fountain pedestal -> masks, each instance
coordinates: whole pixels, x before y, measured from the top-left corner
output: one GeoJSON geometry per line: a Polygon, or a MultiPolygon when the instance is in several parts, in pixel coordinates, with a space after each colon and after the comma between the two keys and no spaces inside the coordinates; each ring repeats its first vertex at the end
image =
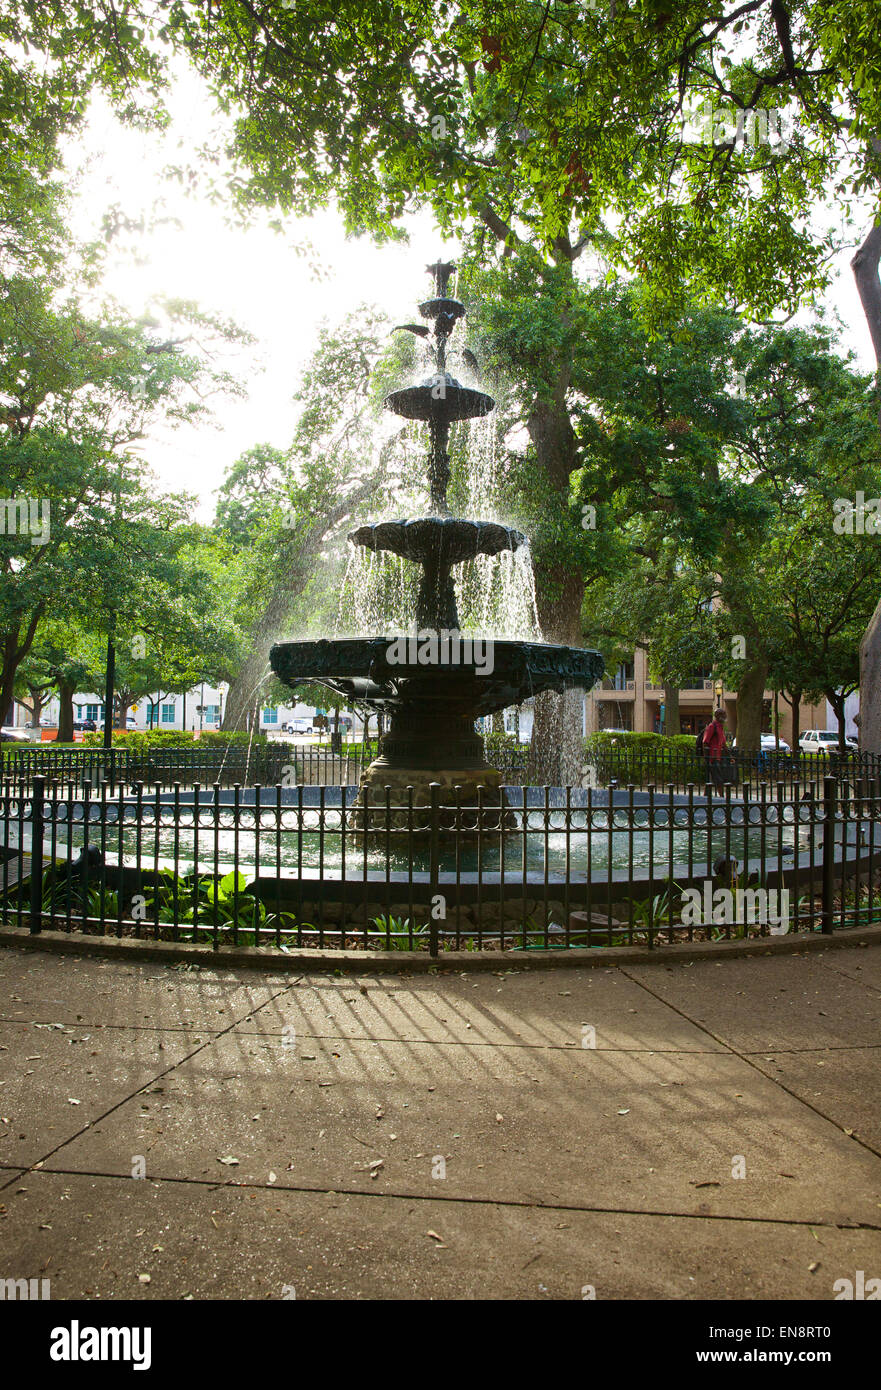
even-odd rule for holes
{"type": "MultiPolygon", "coordinates": [[[[390,728],[381,741],[380,754],[362,774],[358,802],[360,807],[377,807],[368,817],[367,830],[380,834],[386,823],[386,794],[391,807],[414,808],[413,822],[416,829],[430,828],[430,820],[421,809],[431,805],[433,783],[439,787],[438,800],[445,809],[439,815],[439,830],[475,831],[479,828],[483,832],[513,827],[513,818],[503,810],[502,774],[486,761],[482,740],[475,732],[472,712],[439,711],[433,702],[431,707],[413,703],[393,712],[390,728]],[[461,807],[461,812],[448,810],[452,806],[461,807]]],[[[410,815],[398,809],[389,822],[395,829],[407,829],[410,815]]]]}

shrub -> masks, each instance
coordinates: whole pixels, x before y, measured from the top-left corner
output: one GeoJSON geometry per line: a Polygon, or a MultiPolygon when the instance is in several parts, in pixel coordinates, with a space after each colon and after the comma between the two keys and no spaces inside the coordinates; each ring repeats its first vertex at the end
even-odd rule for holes
{"type": "Polygon", "coordinates": [[[258,746],[265,745],[269,742],[266,734],[260,733],[251,734],[246,731],[233,731],[203,730],[197,743],[203,746],[258,746]]]}
{"type": "Polygon", "coordinates": [[[613,748],[615,752],[633,752],[646,753],[659,758],[672,752],[680,757],[680,749],[694,750],[695,736],[691,734],[669,735],[645,732],[635,732],[615,733],[604,731],[599,731],[586,737],[584,741],[585,753],[606,752],[613,748]]]}
{"type": "Polygon", "coordinates": [[[518,746],[517,738],[512,734],[497,732],[489,732],[483,736],[484,747],[487,753],[505,750],[515,750],[518,746]]]}
{"type": "MultiPolygon", "coordinates": [[[[153,749],[174,748],[237,747],[265,747],[268,742],[266,735],[235,731],[231,732],[204,731],[197,740],[191,731],[179,730],[120,731],[113,731],[112,747],[135,753],[143,753],[153,749]]],[[[85,734],[82,742],[74,747],[103,748],[103,734],[99,731],[85,734]]],[[[57,745],[44,745],[51,748],[57,745]]]]}

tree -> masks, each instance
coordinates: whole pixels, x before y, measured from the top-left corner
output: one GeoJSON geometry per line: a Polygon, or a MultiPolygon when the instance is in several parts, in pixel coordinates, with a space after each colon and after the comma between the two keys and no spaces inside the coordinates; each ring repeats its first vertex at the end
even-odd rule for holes
{"type": "MultiPolygon", "coordinates": [[[[806,577],[789,568],[781,586],[781,544],[795,535],[793,556],[808,539],[816,552],[839,545],[833,530],[834,502],[856,486],[877,487],[878,438],[873,419],[872,382],[856,374],[835,352],[828,332],[790,329],[747,330],[735,319],[710,310],[694,310],[680,339],[669,333],[648,339],[633,304],[637,289],[597,296],[584,359],[575,377],[586,398],[578,426],[584,464],[577,481],[582,495],[607,497],[608,516],[622,547],[621,564],[594,594],[587,622],[648,643],[668,687],[685,675],[683,660],[710,665],[738,690],[738,745],[758,747],[763,695],[771,670],[781,671],[782,645],[796,640],[787,630],[786,599],[806,577]],[[813,531],[802,524],[810,500],[813,531]]],[[[813,650],[812,689],[836,687],[830,651],[813,650]]],[[[843,573],[837,556],[829,558],[828,572],[843,573]]],[[[839,624],[842,616],[837,602],[832,609],[839,624]]]]}
{"type": "Polygon", "coordinates": [[[381,507],[388,487],[393,440],[376,435],[388,368],[382,365],[383,342],[378,335],[386,322],[372,310],[355,311],[337,330],[324,329],[296,397],[302,408],[291,445],[285,452],[261,445],[249,450],[232,466],[220,491],[216,525],[221,536],[239,552],[245,577],[236,600],[236,613],[248,635],[243,645],[243,660],[227,695],[223,729],[240,729],[252,720],[267,673],[268,647],[289,630],[300,598],[333,591],[335,608],[343,569],[326,555],[338,542],[345,523],[352,522],[370,497],[373,508],[381,507]]]}
{"type": "MultiPolygon", "coordinates": [[[[187,53],[233,118],[227,188],[244,211],[258,203],[304,213],[337,199],[351,232],[366,231],[379,238],[398,235],[404,210],[430,205],[444,231],[474,233],[477,255],[491,248],[512,259],[535,257],[560,284],[554,297],[557,347],[547,358],[546,387],[532,401],[530,432],[558,514],[567,505],[573,457],[566,287],[586,254],[643,276],[648,287],[640,312],[656,330],[679,319],[693,295],[764,315],[792,311],[824,286],[836,240],[814,213],[835,199],[835,217],[864,195],[877,206],[881,157],[875,144],[881,100],[872,0],[752,0],[712,14],[694,0],[671,9],[664,0],[591,9],[554,0],[517,0],[502,8],[479,0],[425,5],[419,0],[335,9],[315,0],[189,4],[180,0],[152,24],[144,5],[126,9],[138,64],[169,46],[187,53]],[[682,123],[700,102],[708,108],[703,130],[688,136],[682,123]],[[787,118],[785,140],[769,138],[768,104],[787,118]]],[[[862,251],[858,279],[872,323],[881,315],[876,259],[881,237],[872,231],[862,251]]],[[[564,638],[576,625],[578,577],[557,564],[560,599],[549,636],[564,638]]],[[[65,16],[56,5],[34,41],[66,44],[70,30],[65,16]]],[[[96,43],[107,45],[111,84],[120,70],[120,40],[107,22],[96,27],[96,43]]],[[[91,57],[83,66],[88,75],[101,73],[91,57]]]]}
{"type": "Polygon", "coordinates": [[[156,420],[179,424],[203,417],[212,391],[240,391],[228,373],[212,370],[199,355],[180,350],[192,332],[235,338],[237,330],[183,303],[166,303],[163,317],[134,323],[108,305],[100,319],[88,318],[71,297],[61,303],[48,280],[14,277],[6,282],[0,304],[0,467],[8,491],[0,547],[0,708],[8,708],[18,667],[31,650],[42,617],[94,610],[96,590],[107,616],[136,592],[132,573],[187,514],[183,501],[151,496],[142,465],[132,451],[156,420]],[[126,524],[131,547],[120,546],[119,528],[126,524]]]}

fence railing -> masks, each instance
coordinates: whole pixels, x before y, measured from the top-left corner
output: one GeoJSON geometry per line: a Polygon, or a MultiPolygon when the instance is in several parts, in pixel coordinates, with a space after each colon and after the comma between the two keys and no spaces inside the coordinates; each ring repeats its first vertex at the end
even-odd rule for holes
{"type": "Polygon", "coordinates": [[[346,787],[182,788],[90,788],[36,778],[30,791],[9,783],[0,791],[0,916],[6,925],[147,939],[285,948],[520,951],[643,945],[846,929],[881,921],[881,782],[845,784],[827,776],[821,787],[796,797],[766,783],[736,798],[730,786],[717,796],[712,787],[662,791],[532,788],[510,790],[503,804],[484,788],[470,802],[434,787],[429,805],[413,797],[370,799],[346,787]]]}
{"type": "Polygon", "coordinates": [[[674,786],[678,790],[711,780],[716,787],[732,786],[737,792],[764,782],[783,785],[788,793],[801,792],[812,784],[818,785],[829,775],[843,781],[865,780],[881,776],[881,757],[877,754],[833,751],[827,754],[786,753],[775,750],[752,752],[731,749],[716,763],[688,748],[664,749],[620,746],[593,748],[587,753],[587,767],[592,781],[599,786],[632,784],[641,788],[674,786]]]}
{"type": "MultiPolygon", "coordinates": [[[[356,786],[373,755],[359,744],[342,744],[340,751],[321,745],[293,745],[277,743],[233,747],[202,746],[198,742],[189,748],[156,748],[138,753],[124,748],[88,748],[52,749],[7,748],[2,765],[2,776],[29,790],[37,776],[95,790],[105,782],[114,793],[118,785],[134,786],[138,781],[149,787],[205,786],[217,783],[224,787],[280,784],[285,787],[300,785],[356,786]]],[[[529,747],[523,746],[488,750],[489,761],[513,784],[522,785],[526,775],[529,747]]]]}
{"type": "Polygon", "coordinates": [[[177,784],[184,786],[219,784],[225,786],[281,783],[286,786],[304,784],[357,785],[364,763],[361,747],[344,744],[340,753],[325,747],[272,744],[233,747],[201,746],[197,743],[187,748],[154,748],[140,753],[121,748],[98,748],[46,750],[9,749],[2,764],[3,776],[30,790],[37,776],[96,791],[105,782],[113,793],[120,786],[133,786],[139,782],[152,787],[169,788],[177,784]]]}

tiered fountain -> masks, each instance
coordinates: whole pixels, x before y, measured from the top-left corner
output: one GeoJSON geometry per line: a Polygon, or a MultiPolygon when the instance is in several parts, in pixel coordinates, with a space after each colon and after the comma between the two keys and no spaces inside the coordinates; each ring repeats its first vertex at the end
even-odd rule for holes
{"type": "Polygon", "coordinates": [[[406,324],[404,330],[432,336],[436,372],[421,383],[390,393],[383,404],[401,417],[428,422],[431,444],[428,466],[431,506],[430,516],[362,525],[348,539],[371,550],[391,552],[419,565],[422,571],[414,619],[402,616],[401,627],[415,634],[403,661],[401,642],[392,637],[281,643],[270,649],[272,670],[289,687],[316,680],[353,702],[390,715],[390,730],[382,739],[380,755],[363,774],[360,797],[376,805],[390,787],[392,805],[405,805],[411,787],[415,806],[429,803],[431,783],[440,783],[442,802],[454,802],[457,787],[462,806],[474,806],[481,786],[484,806],[502,806],[501,774],[489,765],[474,726],[476,718],[505,708],[543,691],[592,686],[604,671],[599,652],[531,642],[492,641],[491,660],[462,660],[463,649],[452,570],[468,558],[517,550],[527,539],[518,531],[494,522],[451,517],[446,496],[450,473],[447,449],[451,422],[485,416],[496,404],[489,395],[461,384],[446,371],[446,342],[464,311],[463,303],[446,295],[454,264],[438,262],[431,267],[436,293],[418,308],[434,330],[406,324]]]}

